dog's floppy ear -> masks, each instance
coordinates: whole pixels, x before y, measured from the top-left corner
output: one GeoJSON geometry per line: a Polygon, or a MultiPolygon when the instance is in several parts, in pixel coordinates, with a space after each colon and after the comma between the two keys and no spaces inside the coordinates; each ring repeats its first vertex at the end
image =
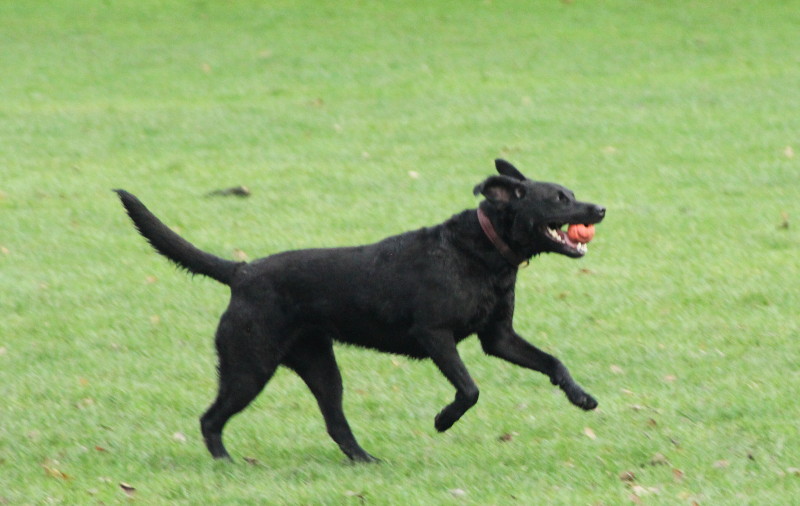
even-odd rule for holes
{"type": "Polygon", "coordinates": [[[509,162],[503,159],[495,159],[495,166],[498,172],[503,175],[522,181],[523,181],[527,178],[515,167],[509,162]]]}
{"type": "Polygon", "coordinates": [[[518,180],[504,175],[499,176],[492,176],[488,178],[483,182],[474,187],[474,195],[483,194],[490,202],[505,204],[515,200],[525,197],[525,188],[518,180]]]}

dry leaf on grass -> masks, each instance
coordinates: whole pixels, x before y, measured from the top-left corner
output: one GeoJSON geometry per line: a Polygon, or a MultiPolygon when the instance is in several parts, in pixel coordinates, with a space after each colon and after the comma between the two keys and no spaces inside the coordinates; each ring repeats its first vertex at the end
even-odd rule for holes
{"type": "Polygon", "coordinates": [[[637,497],[641,497],[653,494],[658,494],[660,490],[656,487],[647,487],[639,485],[632,485],[631,490],[637,497]]]}
{"type": "Polygon", "coordinates": [[[136,488],[135,488],[129,484],[124,482],[120,482],[119,487],[124,491],[127,496],[132,497],[134,496],[136,492],[136,488]]]}
{"type": "Polygon", "coordinates": [[[59,463],[56,461],[51,461],[50,459],[46,459],[42,466],[46,473],[51,477],[65,480],[69,480],[71,477],[67,474],[63,472],[55,467],[59,463]]]}
{"type": "Polygon", "coordinates": [[[786,230],[790,228],[789,216],[788,212],[784,211],[782,212],[781,213],[781,222],[779,226],[780,229],[782,229],[786,230]]]}
{"type": "Polygon", "coordinates": [[[345,491],[344,495],[348,497],[354,497],[358,498],[361,502],[365,502],[365,493],[363,492],[359,492],[350,490],[346,490],[348,491],[345,491]]]}
{"type": "Polygon", "coordinates": [[[660,453],[656,453],[651,459],[648,463],[652,466],[656,466],[667,465],[669,464],[667,457],[660,453]]]}
{"type": "Polygon", "coordinates": [[[585,427],[583,433],[588,437],[593,440],[595,440],[597,437],[595,433],[591,428],[587,427],[585,427]]]}
{"type": "Polygon", "coordinates": [[[95,403],[94,399],[90,398],[87,397],[82,399],[75,404],[76,409],[84,409],[89,408],[95,404],[95,403]]]}
{"type": "Polygon", "coordinates": [[[515,432],[511,432],[509,433],[505,433],[500,436],[499,436],[498,440],[502,442],[508,442],[512,441],[515,437],[519,435],[519,433],[515,432]]]}
{"type": "Polygon", "coordinates": [[[467,493],[464,489],[459,488],[453,489],[449,490],[450,494],[455,497],[460,498],[464,497],[468,494],[467,493]]]}
{"type": "Polygon", "coordinates": [[[219,189],[210,192],[205,196],[227,196],[248,197],[252,194],[248,187],[243,185],[239,185],[234,187],[219,189]]]}

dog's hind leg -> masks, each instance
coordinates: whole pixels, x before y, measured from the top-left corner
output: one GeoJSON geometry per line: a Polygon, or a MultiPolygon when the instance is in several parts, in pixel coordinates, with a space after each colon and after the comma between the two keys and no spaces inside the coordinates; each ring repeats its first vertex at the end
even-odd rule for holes
{"type": "Polygon", "coordinates": [[[380,461],[368,453],[358,444],[345,417],[342,400],[343,394],[342,378],[336,362],[331,340],[323,336],[309,334],[297,341],[286,357],[283,363],[297,373],[304,381],[316,399],[326,424],[327,432],[349,459],[358,462],[375,462],[380,461]]]}
{"type": "Polygon", "coordinates": [[[449,429],[469,409],[476,404],[479,396],[479,390],[470,375],[459,355],[452,334],[448,332],[422,330],[413,333],[426,350],[437,367],[456,389],[456,393],[454,401],[441,410],[435,418],[435,427],[437,431],[443,432],[449,429]]]}
{"type": "Polygon", "coordinates": [[[242,410],[257,396],[274,373],[280,361],[280,356],[265,357],[247,345],[253,342],[253,329],[242,329],[239,321],[234,323],[234,319],[224,315],[217,332],[216,344],[219,357],[219,388],[216,400],[200,418],[201,431],[207,448],[215,459],[230,458],[222,442],[222,430],[229,419],[242,410]]]}

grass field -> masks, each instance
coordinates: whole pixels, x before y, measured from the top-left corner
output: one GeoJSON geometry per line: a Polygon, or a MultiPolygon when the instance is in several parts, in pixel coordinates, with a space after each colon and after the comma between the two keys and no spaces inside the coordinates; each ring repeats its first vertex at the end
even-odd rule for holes
{"type": "Polygon", "coordinates": [[[0,5],[0,504],[760,504],[796,504],[800,495],[800,289],[800,52],[798,48],[798,1],[471,1],[467,2],[199,1],[195,2],[23,0],[0,5]],[[461,354],[481,388],[481,401],[447,433],[436,434],[432,418],[454,393],[432,364],[342,347],[336,349],[345,380],[347,413],[362,446],[385,461],[381,465],[350,466],[327,435],[313,398],[294,375],[280,371],[252,407],[230,421],[225,436],[237,464],[213,463],[202,443],[197,420],[216,394],[212,332],[228,297],[226,287],[178,272],[138,238],[110,189],[127,188],[196,245],[223,256],[256,257],[292,248],[357,244],[437,222],[476,204],[471,187],[490,174],[495,157],[506,157],[534,179],[557,181],[609,209],[585,260],[542,256],[520,273],[515,327],[535,344],[559,356],[601,404],[596,413],[577,410],[543,377],[484,356],[475,339],[461,344],[461,354]],[[250,199],[204,197],[213,190],[243,184],[253,190],[250,199]]]}

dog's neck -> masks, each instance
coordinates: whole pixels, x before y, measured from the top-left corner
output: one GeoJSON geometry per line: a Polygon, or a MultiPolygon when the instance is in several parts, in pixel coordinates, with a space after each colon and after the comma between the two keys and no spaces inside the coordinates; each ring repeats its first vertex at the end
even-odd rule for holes
{"type": "Polygon", "coordinates": [[[482,209],[478,206],[477,213],[478,220],[483,231],[486,236],[504,258],[515,267],[526,265],[530,261],[523,257],[512,250],[510,246],[500,237],[489,218],[482,209]]]}

